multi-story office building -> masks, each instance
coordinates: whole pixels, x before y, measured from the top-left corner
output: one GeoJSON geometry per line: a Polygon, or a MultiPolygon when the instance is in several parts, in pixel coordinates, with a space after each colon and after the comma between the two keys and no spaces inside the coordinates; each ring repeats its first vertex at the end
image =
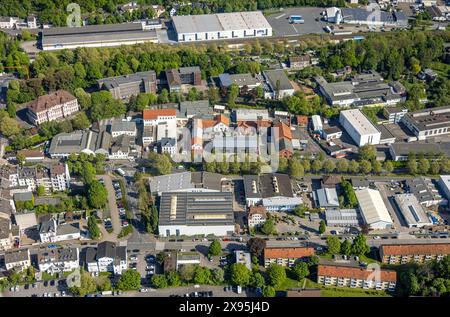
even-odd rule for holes
{"type": "Polygon", "coordinates": [[[442,106],[444,107],[439,107],[421,110],[415,112],[411,112],[404,115],[401,121],[405,124],[412,133],[420,140],[424,140],[428,138],[443,135],[450,133],[450,106],[442,106]]]}
{"type": "Polygon", "coordinates": [[[157,91],[156,74],[154,71],[145,71],[127,75],[105,78],[98,80],[97,81],[99,89],[104,89],[109,91],[115,99],[128,99],[133,95],[137,95],[141,93],[154,93],[157,91]]]}

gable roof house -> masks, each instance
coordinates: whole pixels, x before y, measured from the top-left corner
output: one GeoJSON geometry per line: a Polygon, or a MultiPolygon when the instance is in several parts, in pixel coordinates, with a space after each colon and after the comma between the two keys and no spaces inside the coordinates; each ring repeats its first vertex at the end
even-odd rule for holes
{"type": "Polygon", "coordinates": [[[86,251],[86,258],[85,260],[88,272],[111,272],[119,276],[128,266],[127,259],[126,246],[119,246],[111,241],[106,241],[98,244],[97,248],[88,248],[86,251]]]}

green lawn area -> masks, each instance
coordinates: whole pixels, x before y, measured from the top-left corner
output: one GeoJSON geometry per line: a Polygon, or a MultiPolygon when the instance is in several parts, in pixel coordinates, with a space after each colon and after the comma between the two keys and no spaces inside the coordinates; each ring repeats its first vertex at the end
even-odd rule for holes
{"type": "Polygon", "coordinates": [[[393,297],[387,293],[383,291],[370,290],[358,289],[343,287],[322,287],[322,296],[327,297],[393,297]]]}
{"type": "Polygon", "coordinates": [[[284,282],[277,290],[278,291],[284,291],[288,289],[302,288],[303,286],[303,281],[300,282],[296,280],[292,279],[288,277],[284,282]]]}
{"type": "MultiPolygon", "coordinates": [[[[359,261],[361,262],[372,263],[376,263],[381,265],[381,262],[378,261],[372,258],[365,255],[363,255],[359,257],[359,261]]],[[[319,257],[323,259],[332,260],[332,254],[327,253],[324,253],[319,255],[319,257]]]]}
{"type": "Polygon", "coordinates": [[[42,272],[42,281],[48,281],[53,280],[57,278],[57,274],[56,273],[52,275],[45,272],[42,272]]]}
{"type": "Polygon", "coordinates": [[[450,71],[450,65],[440,62],[435,62],[431,63],[431,68],[436,71],[439,75],[443,77],[447,77],[450,71]]]}

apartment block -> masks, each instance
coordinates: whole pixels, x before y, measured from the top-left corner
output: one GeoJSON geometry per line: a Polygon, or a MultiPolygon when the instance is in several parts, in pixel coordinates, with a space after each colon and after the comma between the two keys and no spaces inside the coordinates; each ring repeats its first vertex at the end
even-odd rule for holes
{"type": "Polygon", "coordinates": [[[395,291],[397,276],[396,271],[382,269],[378,272],[368,268],[359,266],[350,262],[346,263],[331,262],[318,265],[317,279],[317,283],[327,286],[358,288],[395,291]]]}
{"type": "Polygon", "coordinates": [[[314,248],[308,247],[291,247],[287,248],[264,248],[264,263],[266,268],[271,264],[275,264],[286,267],[292,267],[299,261],[303,259],[314,255],[315,253],[314,248]]]}
{"type": "Polygon", "coordinates": [[[38,125],[44,122],[48,122],[58,120],[67,117],[76,112],[80,110],[78,100],[72,95],[68,92],[64,90],[59,90],[55,92],[47,95],[41,96],[37,99],[28,105],[28,117],[32,124],[38,125]]]}
{"type": "Polygon", "coordinates": [[[435,243],[433,244],[402,244],[384,245],[380,246],[379,250],[381,259],[383,263],[390,264],[405,264],[411,262],[419,263],[423,263],[432,260],[440,260],[446,256],[450,254],[450,243],[435,243]]]}

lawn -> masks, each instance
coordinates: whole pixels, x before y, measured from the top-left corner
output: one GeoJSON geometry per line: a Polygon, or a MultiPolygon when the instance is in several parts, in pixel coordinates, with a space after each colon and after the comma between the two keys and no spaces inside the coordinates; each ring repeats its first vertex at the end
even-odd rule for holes
{"type": "Polygon", "coordinates": [[[300,282],[296,280],[292,279],[288,277],[284,282],[278,289],[277,287],[277,291],[284,291],[288,289],[292,289],[301,288],[303,287],[303,281],[300,282]]]}
{"type": "Polygon", "coordinates": [[[450,72],[450,65],[440,62],[434,62],[432,63],[431,64],[431,68],[437,73],[441,76],[446,78],[450,72]]]}
{"type": "Polygon", "coordinates": [[[343,287],[335,288],[337,287],[323,287],[322,290],[322,296],[327,297],[390,297],[392,296],[383,291],[370,290],[358,289],[343,287]]]}

